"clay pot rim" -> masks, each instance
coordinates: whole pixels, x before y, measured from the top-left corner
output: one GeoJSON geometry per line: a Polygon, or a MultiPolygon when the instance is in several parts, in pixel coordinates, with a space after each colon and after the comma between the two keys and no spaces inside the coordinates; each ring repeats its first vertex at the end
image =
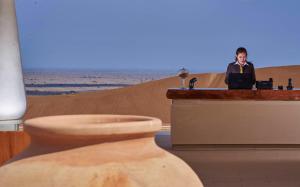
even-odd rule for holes
{"type": "Polygon", "coordinates": [[[136,134],[153,133],[159,131],[161,128],[161,120],[157,118],[149,117],[145,116],[125,115],[98,114],[84,114],[82,115],[60,115],[52,116],[40,117],[29,119],[24,122],[24,131],[29,133],[31,135],[41,135],[46,134],[67,135],[96,136],[103,135],[107,136],[114,135],[123,135],[136,134]]]}

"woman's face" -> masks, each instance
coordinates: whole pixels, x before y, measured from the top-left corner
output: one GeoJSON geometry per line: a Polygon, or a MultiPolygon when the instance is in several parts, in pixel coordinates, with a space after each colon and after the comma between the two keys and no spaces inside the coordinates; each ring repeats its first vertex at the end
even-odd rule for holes
{"type": "Polygon", "coordinates": [[[247,57],[246,53],[238,53],[240,54],[236,55],[237,59],[240,64],[245,64],[247,59],[247,57]]]}

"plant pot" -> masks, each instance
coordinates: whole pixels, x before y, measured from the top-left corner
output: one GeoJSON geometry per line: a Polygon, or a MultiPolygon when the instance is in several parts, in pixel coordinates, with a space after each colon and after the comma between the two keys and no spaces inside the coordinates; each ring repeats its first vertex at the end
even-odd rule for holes
{"type": "Polygon", "coordinates": [[[159,131],[161,127],[161,121],[155,118],[139,116],[113,115],[67,115],[65,116],[53,116],[36,118],[25,121],[24,130],[31,136],[31,143],[28,148],[0,168],[0,182],[1,186],[14,187],[25,186],[36,187],[54,187],[61,186],[84,187],[95,186],[112,187],[116,186],[121,187],[129,186],[178,187],[188,186],[189,187],[198,187],[203,185],[197,176],[187,164],[177,157],[160,148],[155,144],[154,137],[155,132],[159,131]]]}

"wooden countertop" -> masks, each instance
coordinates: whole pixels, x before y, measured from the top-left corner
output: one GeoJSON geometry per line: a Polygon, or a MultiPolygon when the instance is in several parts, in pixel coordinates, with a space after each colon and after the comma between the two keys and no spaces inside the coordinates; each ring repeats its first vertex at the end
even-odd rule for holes
{"type": "Polygon", "coordinates": [[[167,94],[167,98],[170,99],[205,99],[228,100],[273,100],[294,101],[300,101],[300,89],[288,90],[235,90],[221,89],[201,88],[189,90],[190,89],[181,89],[177,88],[179,89],[168,89],[167,94]]]}

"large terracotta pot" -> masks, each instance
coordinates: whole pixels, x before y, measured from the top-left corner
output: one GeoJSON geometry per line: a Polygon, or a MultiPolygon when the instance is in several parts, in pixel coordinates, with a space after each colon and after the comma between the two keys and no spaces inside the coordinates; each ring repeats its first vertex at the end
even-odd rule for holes
{"type": "Polygon", "coordinates": [[[108,115],[70,115],[66,116],[57,116],[43,117],[32,119],[25,121],[24,129],[31,137],[31,144],[26,150],[8,162],[7,164],[0,168],[0,182],[1,186],[10,187],[59,187],[64,187],[68,186],[77,187],[98,186],[109,187],[142,186],[165,187],[198,187],[203,185],[197,176],[188,165],[178,158],[160,148],[155,144],[154,135],[161,127],[161,121],[155,118],[136,116],[108,115]]]}

